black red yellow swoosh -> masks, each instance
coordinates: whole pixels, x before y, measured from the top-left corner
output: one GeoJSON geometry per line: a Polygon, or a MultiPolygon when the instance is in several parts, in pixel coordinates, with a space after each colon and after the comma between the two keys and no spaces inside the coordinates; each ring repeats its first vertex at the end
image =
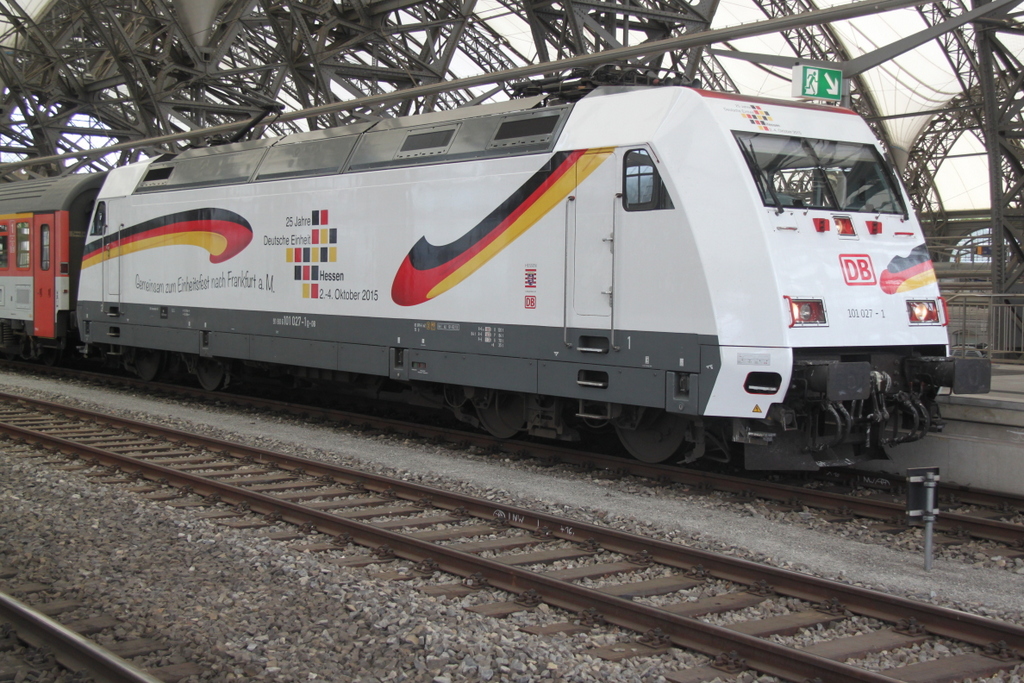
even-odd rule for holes
{"type": "Polygon", "coordinates": [[[83,257],[83,269],[102,261],[104,252],[110,258],[167,245],[191,245],[200,247],[210,252],[210,263],[221,263],[241,252],[252,240],[252,228],[246,219],[232,211],[216,208],[204,208],[185,211],[152,219],[87,243],[83,257]]]}
{"type": "Polygon", "coordinates": [[[450,243],[439,246],[431,245],[424,236],[415,244],[398,269],[392,287],[392,298],[395,303],[405,306],[417,305],[444,293],[467,278],[535,224],[557,205],[614,152],[612,147],[556,153],[532,176],[500,205],[464,235],[450,243]]]}
{"type": "Polygon", "coordinates": [[[907,257],[896,256],[890,261],[885,271],[881,273],[879,284],[883,291],[889,294],[907,292],[936,282],[936,276],[931,259],[925,244],[920,244],[913,249],[907,257]]]}

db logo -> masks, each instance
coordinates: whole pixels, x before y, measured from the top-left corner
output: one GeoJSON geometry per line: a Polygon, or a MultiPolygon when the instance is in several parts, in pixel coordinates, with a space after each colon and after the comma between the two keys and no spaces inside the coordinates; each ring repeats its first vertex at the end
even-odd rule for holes
{"type": "Polygon", "coordinates": [[[871,259],[869,255],[863,254],[844,254],[839,256],[840,261],[845,283],[850,286],[868,285],[872,285],[876,284],[876,278],[871,259]]]}
{"type": "Polygon", "coordinates": [[[525,309],[535,309],[537,304],[537,300],[536,296],[532,295],[526,295],[525,298],[525,309]]]}

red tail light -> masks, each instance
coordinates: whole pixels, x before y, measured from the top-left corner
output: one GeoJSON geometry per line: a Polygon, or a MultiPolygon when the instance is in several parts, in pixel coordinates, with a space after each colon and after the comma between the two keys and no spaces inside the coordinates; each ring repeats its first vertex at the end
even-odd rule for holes
{"type": "Polygon", "coordinates": [[[882,233],[882,223],[879,221],[866,221],[869,234],[873,235],[877,235],[882,233]]]}
{"type": "Polygon", "coordinates": [[[823,300],[815,299],[794,299],[789,296],[785,297],[789,305],[791,316],[791,322],[790,327],[799,326],[827,326],[826,314],[823,300]]]}
{"type": "Polygon", "coordinates": [[[835,221],[837,226],[837,231],[840,236],[857,236],[853,225],[852,219],[848,217],[835,217],[835,221]]]}
{"type": "Polygon", "coordinates": [[[818,233],[822,233],[830,230],[830,223],[829,219],[823,218],[814,218],[813,221],[815,228],[818,233]]]}
{"type": "Polygon", "coordinates": [[[908,300],[907,305],[909,321],[912,324],[938,324],[940,321],[938,305],[936,301],[932,300],[908,300]]]}

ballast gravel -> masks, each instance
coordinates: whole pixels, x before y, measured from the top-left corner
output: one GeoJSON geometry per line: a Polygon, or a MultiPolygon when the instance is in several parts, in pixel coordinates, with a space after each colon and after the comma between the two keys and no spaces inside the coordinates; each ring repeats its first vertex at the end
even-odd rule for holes
{"type": "MultiPolygon", "coordinates": [[[[100,641],[156,636],[173,647],[135,661],[151,668],[190,661],[204,668],[201,681],[412,681],[434,683],[469,681],[583,681],[660,683],[666,673],[707,663],[703,656],[674,649],[663,655],[608,662],[585,653],[591,648],[634,639],[635,634],[606,626],[585,634],[540,637],[518,630],[522,626],[564,621],[572,616],[546,606],[498,620],[466,610],[465,606],[515,598],[498,590],[448,599],[423,594],[417,587],[455,581],[451,576],[393,582],[377,575],[395,566],[340,567],[329,560],[358,551],[351,547],[318,554],[296,550],[296,543],[270,540],[265,529],[233,529],[200,517],[202,509],[176,508],[21,457],[30,447],[0,443],[0,565],[18,568],[18,580],[52,584],[51,598],[77,599],[88,606],[71,618],[110,614],[123,622],[116,630],[95,636],[100,641]]],[[[0,391],[102,410],[109,413],[350,466],[481,496],[502,505],[527,507],[639,533],[1014,622],[1024,625],[1024,563],[980,547],[941,550],[931,572],[924,572],[919,539],[905,533],[896,546],[863,522],[828,525],[811,512],[781,513],[757,502],[738,502],[718,496],[691,496],[675,487],[652,487],[633,479],[609,480],[574,470],[385,436],[367,437],[338,426],[265,413],[0,371],[0,391]]],[[[863,664],[877,671],[958,653],[963,646],[949,641],[877,655],[863,664]]],[[[808,644],[883,627],[876,620],[854,617],[776,641],[788,644],[808,644]]],[[[740,614],[707,617],[713,623],[798,611],[808,606],[788,598],[773,598],[740,614]]],[[[722,582],[712,581],[676,595],[641,599],[651,605],[711,596],[729,589],[722,582]]],[[[1024,666],[1013,673],[985,681],[1024,681],[1024,666]]],[[[627,580],[612,577],[587,582],[598,586],[627,580]]],[[[652,567],[641,578],[655,578],[661,571],[652,567]]],[[[776,680],[746,675],[746,683],[776,680]]]]}

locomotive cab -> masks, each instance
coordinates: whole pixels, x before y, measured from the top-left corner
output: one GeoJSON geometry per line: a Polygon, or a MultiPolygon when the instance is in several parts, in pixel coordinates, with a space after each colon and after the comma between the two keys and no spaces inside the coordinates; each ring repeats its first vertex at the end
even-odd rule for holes
{"type": "Polygon", "coordinates": [[[792,372],[784,392],[781,387],[762,418],[733,421],[733,440],[744,444],[745,464],[748,469],[809,469],[886,456],[887,448],[917,439],[943,427],[935,397],[943,387],[959,393],[988,393],[991,373],[987,359],[949,358],[945,327],[949,322],[923,235],[894,173],[857,117],[831,116],[836,125],[821,131],[816,110],[807,111],[802,121],[781,107],[772,107],[773,115],[757,113],[751,128],[730,131],[756,190],[754,204],[760,203],[765,250],[775,263],[773,281],[782,300],[782,336],[792,351],[792,372]],[[776,122],[786,117],[789,126],[776,122]]]}
{"type": "Polygon", "coordinates": [[[575,148],[612,144],[627,151],[642,140],[650,152],[647,187],[625,175],[622,192],[655,197],[653,178],[665,184],[668,211],[625,212],[614,217],[611,333],[636,340],[640,330],[656,331],[677,348],[677,359],[643,355],[668,371],[665,411],[625,405],[611,419],[627,449],[639,459],[697,458],[710,454],[709,444],[740,458],[747,469],[815,469],[886,457],[888,449],[942,427],[935,397],[943,387],[959,393],[987,393],[991,371],[986,360],[948,357],[947,317],[923,234],[902,188],[865,123],[852,110],[684,89],[624,91],[599,90],[579,102],[562,145],[575,148]]]}

